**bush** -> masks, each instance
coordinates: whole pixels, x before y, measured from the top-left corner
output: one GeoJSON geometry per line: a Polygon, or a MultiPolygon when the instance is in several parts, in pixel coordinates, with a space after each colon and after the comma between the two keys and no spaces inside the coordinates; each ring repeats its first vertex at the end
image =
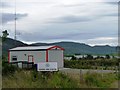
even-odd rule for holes
{"type": "Polygon", "coordinates": [[[84,69],[94,69],[96,65],[98,67],[105,66],[104,70],[105,68],[105,70],[110,69],[107,67],[113,67],[118,66],[117,63],[118,65],[118,61],[117,60],[113,60],[103,59],[105,60],[101,59],[96,59],[98,60],[73,60],[69,61],[65,60],[64,62],[64,66],[67,68],[71,68],[84,69]]]}
{"type": "Polygon", "coordinates": [[[119,81],[120,79],[120,72],[118,72],[117,77],[119,81]]]}
{"type": "Polygon", "coordinates": [[[104,76],[100,75],[102,74],[94,73],[90,73],[88,72],[85,77],[85,81],[88,86],[93,87],[107,88],[110,87],[111,83],[117,80],[115,75],[113,74],[104,74],[104,76]]]}
{"type": "Polygon", "coordinates": [[[15,66],[9,64],[3,61],[2,64],[2,75],[4,75],[13,74],[18,68],[15,66]]]}
{"type": "Polygon", "coordinates": [[[87,74],[85,77],[85,81],[88,86],[98,86],[99,84],[99,82],[96,76],[98,75],[96,73],[92,74],[88,73],[87,74]]]}
{"type": "Polygon", "coordinates": [[[78,88],[77,82],[76,82],[67,76],[59,72],[55,72],[51,77],[50,81],[49,79],[47,83],[49,83],[49,87],[56,88],[78,88]]]}

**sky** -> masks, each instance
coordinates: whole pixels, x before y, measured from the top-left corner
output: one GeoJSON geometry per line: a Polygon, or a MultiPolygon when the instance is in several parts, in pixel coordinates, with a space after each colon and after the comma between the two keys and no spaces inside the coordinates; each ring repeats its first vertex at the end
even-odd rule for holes
{"type": "Polygon", "coordinates": [[[2,18],[2,22],[0,22],[0,27],[2,30],[1,29],[0,33],[2,33],[2,31],[7,29],[9,33],[9,38],[14,38],[15,24],[14,16],[15,12],[15,8],[16,6],[17,22],[16,20],[17,40],[19,40],[29,44],[32,43],[38,42],[49,43],[65,41],[84,43],[92,46],[97,45],[107,45],[116,46],[118,43],[118,0],[67,0],[16,0],[16,4],[15,5],[15,0],[1,0],[0,7],[0,11],[1,11],[0,15],[2,18]]]}

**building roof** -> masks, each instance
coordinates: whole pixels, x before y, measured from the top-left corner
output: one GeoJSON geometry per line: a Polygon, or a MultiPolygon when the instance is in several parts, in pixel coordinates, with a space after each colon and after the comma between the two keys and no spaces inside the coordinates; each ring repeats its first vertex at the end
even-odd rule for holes
{"type": "Polygon", "coordinates": [[[30,46],[22,47],[18,47],[10,49],[8,50],[13,51],[26,51],[39,50],[49,50],[54,48],[58,48],[62,50],[65,50],[63,48],[55,45],[51,45],[53,46],[30,46]]]}

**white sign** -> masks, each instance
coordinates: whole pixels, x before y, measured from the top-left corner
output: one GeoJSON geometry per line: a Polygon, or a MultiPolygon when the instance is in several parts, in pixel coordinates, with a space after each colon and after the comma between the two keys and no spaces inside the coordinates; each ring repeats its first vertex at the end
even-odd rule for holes
{"type": "Polygon", "coordinates": [[[58,71],[57,62],[39,62],[41,63],[37,63],[37,71],[58,71]]]}

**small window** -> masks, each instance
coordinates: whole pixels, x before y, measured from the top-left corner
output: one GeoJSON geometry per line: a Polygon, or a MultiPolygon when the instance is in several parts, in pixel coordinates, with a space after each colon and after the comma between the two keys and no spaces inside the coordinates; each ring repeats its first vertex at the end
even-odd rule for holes
{"type": "Polygon", "coordinates": [[[17,56],[12,56],[12,61],[17,61],[17,56]]]}

